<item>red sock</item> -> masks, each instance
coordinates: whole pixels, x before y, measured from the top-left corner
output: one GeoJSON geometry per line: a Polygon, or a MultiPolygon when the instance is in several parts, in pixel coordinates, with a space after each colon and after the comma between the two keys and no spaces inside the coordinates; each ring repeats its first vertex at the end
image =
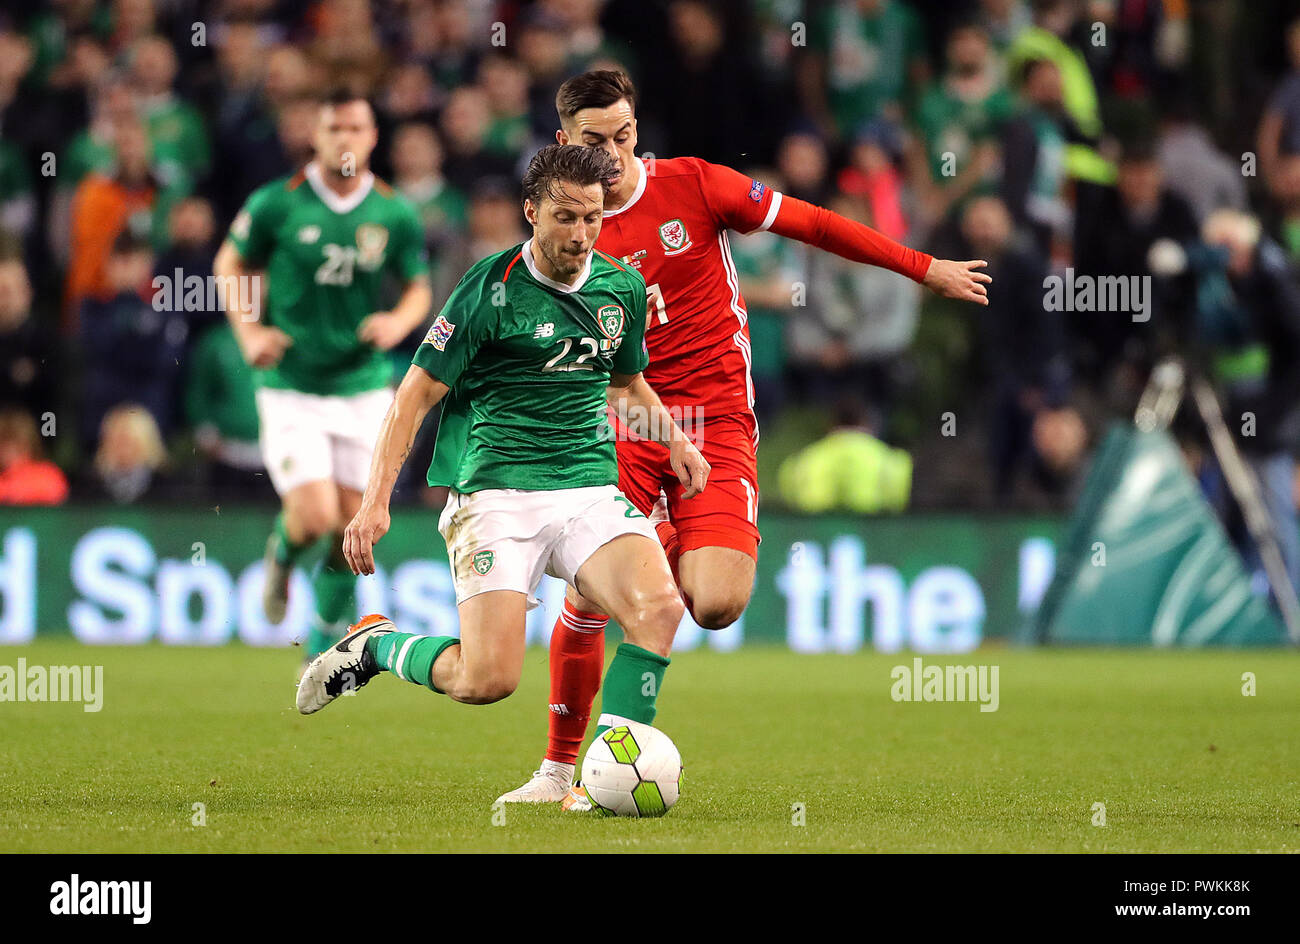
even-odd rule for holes
{"type": "Polygon", "coordinates": [[[608,616],[579,611],[566,599],[563,610],[554,628],[550,643],[550,707],[546,759],[559,763],[576,764],[604,667],[604,642],[608,616]]]}

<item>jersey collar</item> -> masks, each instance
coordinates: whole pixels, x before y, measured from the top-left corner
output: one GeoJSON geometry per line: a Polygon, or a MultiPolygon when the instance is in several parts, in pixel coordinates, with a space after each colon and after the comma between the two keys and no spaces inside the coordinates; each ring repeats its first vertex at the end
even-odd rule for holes
{"type": "Polygon", "coordinates": [[[620,214],[634,205],[640,198],[646,189],[648,174],[642,161],[638,158],[634,163],[639,175],[633,193],[625,204],[616,209],[603,211],[602,216],[606,218],[620,214]]]}
{"type": "Polygon", "coordinates": [[[326,184],[320,166],[313,160],[304,167],[304,175],[315,193],[329,209],[338,214],[346,214],[357,208],[371,191],[375,179],[373,173],[368,170],[362,175],[360,185],[350,194],[345,197],[339,195],[326,184]]]}
{"type": "Polygon", "coordinates": [[[531,252],[533,239],[529,238],[522,246],[523,259],[530,274],[534,279],[543,285],[565,294],[572,294],[578,292],[589,278],[595,253],[594,248],[589,252],[582,272],[576,281],[571,285],[554,280],[544,275],[537,269],[536,264],[531,252]]]}

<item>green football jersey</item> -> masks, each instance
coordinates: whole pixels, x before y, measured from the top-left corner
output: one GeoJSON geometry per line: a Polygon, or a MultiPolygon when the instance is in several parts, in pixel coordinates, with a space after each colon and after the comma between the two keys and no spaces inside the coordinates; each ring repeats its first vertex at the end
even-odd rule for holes
{"type": "Polygon", "coordinates": [[[591,254],[585,274],[569,287],[537,272],[529,243],[483,259],[466,271],[412,361],[452,389],[445,404],[428,480],[431,486],[449,485],[464,494],[495,488],[548,490],[616,484],[616,454],[605,413],[607,387],[612,373],[633,375],[645,369],[646,286],[640,274],[595,251],[591,254]]]}
{"type": "Polygon", "coordinates": [[[410,204],[368,173],[356,192],[343,199],[328,189],[313,164],[302,173],[256,189],[230,228],[230,237],[248,267],[265,270],[268,286],[263,321],[287,332],[294,341],[276,366],[258,373],[260,385],[323,395],[349,395],[383,387],[392,381],[392,365],[385,352],[357,338],[359,323],[381,307],[385,271],[395,274],[403,284],[428,272],[422,229],[410,204]]]}

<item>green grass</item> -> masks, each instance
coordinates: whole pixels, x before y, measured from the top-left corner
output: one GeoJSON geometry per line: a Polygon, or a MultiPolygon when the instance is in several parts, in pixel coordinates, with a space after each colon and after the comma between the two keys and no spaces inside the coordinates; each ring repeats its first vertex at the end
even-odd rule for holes
{"type": "Polygon", "coordinates": [[[1300,657],[1288,652],[1072,652],[987,649],[950,662],[1000,665],[1000,709],[982,714],[976,704],[893,702],[889,669],[911,655],[797,656],[777,650],[681,654],[668,672],[658,723],[679,745],[686,767],[683,798],[664,820],[613,820],[543,808],[507,808],[504,825],[493,825],[492,800],[530,774],[544,746],[547,654],[530,650],[520,691],[499,705],[468,708],[387,676],[313,718],[293,711],[293,653],[250,649],[84,648],[65,641],[0,650],[0,665],[103,663],[104,710],[86,714],[78,704],[0,704],[0,851],[816,851],[1293,851],[1300,846],[1300,657]],[[1241,675],[1256,673],[1258,695],[1243,697],[1241,675]],[[207,826],[190,825],[194,803],[206,804],[207,826]],[[1096,802],[1106,804],[1106,827],[1090,824],[1096,802]],[[804,805],[806,826],[791,825],[795,803],[804,805]]]}

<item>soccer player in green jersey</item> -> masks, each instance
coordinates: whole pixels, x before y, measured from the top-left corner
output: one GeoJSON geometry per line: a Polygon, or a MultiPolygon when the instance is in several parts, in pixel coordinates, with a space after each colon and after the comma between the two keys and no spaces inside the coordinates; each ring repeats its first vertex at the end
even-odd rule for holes
{"type": "Polygon", "coordinates": [[[261,448],[269,475],[284,503],[266,547],[264,605],[268,620],[278,623],[284,619],[293,565],[327,535],[330,545],[312,577],[316,613],[305,646],[309,660],[335,642],[355,616],[355,579],[342,555],[342,529],[360,507],[376,430],[392,399],[392,368],[387,352],[426,320],[432,303],[422,231],[413,209],[367,169],[377,138],[374,113],[366,100],[341,92],[322,104],[314,140],[315,157],[298,175],[264,185],[249,197],[215,259],[214,272],[226,295],[226,310],[245,360],[256,372],[261,448]],[[395,276],[405,288],[391,311],[378,311],[385,273],[395,276]],[[261,277],[267,283],[265,318],[261,316],[261,277]]]}
{"type": "Polygon", "coordinates": [[[602,725],[632,720],[652,724],[672,640],[685,608],[650,522],[618,491],[615,451],[604,408],[649,416],[689,497],[705,489],[709,467],[640,375],[645,366],[646,286],[639,274],[593,248],[601,226],[603,199],[615,166],[603,151],[572,145],[551,145],[535,155],[524,178],[525,212],[534,236],[520,247],[482,259],[466,273],[431,328],[384,419],[361,507],[345,531],[344,554],[357,573],[374,572],[373,545],[388,531],[390,491],[425,414],[454,388],[469,429],[439,526],[448,546],[459,609],[460,638],[404,634],[382,616],[369,616],[309,666],[298,687],[297,707],[308,715],[384,671],[466,703],[490,703],[510,695],[520,679],[525,651],[525,615],[544,572],[559,577],[600,603],[623,628],[625,637],[605,675],[602,725]]]}

